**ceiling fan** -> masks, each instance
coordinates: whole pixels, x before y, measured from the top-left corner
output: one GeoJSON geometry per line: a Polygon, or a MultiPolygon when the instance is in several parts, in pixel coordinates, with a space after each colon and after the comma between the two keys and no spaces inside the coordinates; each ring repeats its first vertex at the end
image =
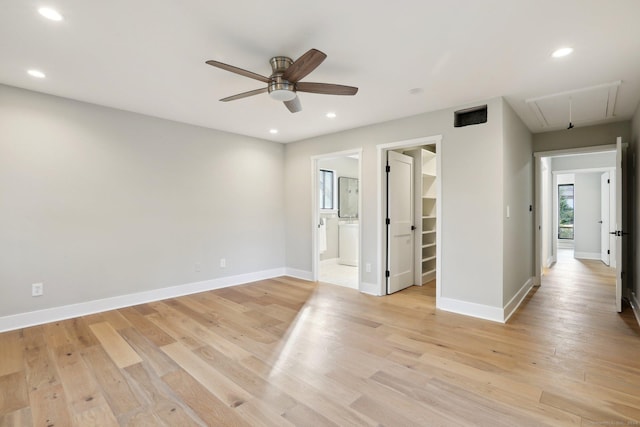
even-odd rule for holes
{"type": "Polygon", "coordinates": [[[359,89],[355,87],[333,84],[305,82],[300,81],[310,73],[323,62],[327,55],[317,49],[311,49],[295,61],[287,57],[277,56],[270,59],[272,74],[268,77],[227,64],[212,60],[206,61],[209,65],[267,83],[267,87],[246,92],[227,97],[220,100],[226,102],[244,98],[268,92],[271,98],[283,102],[290,112],[294,113],[302,110],[301,104],[296,92],[336,95],[355,95],[359,89]]]}

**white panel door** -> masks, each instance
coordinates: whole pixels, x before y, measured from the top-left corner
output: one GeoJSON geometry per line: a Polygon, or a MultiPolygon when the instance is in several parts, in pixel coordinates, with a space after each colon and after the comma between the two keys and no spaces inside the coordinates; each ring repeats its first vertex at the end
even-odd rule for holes
{"type": "Polygon", "coordinates": [[[616,258],[616,308],[618,312],[622,312],[622,284],[623,262],[623,233],[624,233],[622,220],[623,216],[623,207],[622,203],[623,193],[622,158],[623,154],[622,149],[622,138],[618,137],[616,141],[616,184],[615,188],[616,196],[615,220],[616,246],[615,256],[616,258]]]}
{"type": "Polygon", "coordinates": [[[609,260],[610,259],[609,234],[610,230],[609,225],[610,212],[609,211],[610,207],[609,190],[609,172],[606,172],[601,175],[601,218],[600,222],[601,228],[601,261],[607,265],[611,264],[609,260]]]}
{"type": "Polygon", "coordinates": [[[387,237],[388,246],[387,259],[388,270],[387,289],[388,294],[401,290],[413,284],[414,258],[413,203],[413,158],[389,150],[387,160],[389,166],[387,174],[387,188],[388,192],[387,203],[388,218],[387,237]]]}

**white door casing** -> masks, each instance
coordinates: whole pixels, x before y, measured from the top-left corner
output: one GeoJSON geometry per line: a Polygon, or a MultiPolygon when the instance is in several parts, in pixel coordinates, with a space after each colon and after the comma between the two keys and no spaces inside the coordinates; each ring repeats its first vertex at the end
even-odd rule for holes
{"type": "Polygon", "coordinates": [[[413,158],[393,151],[388,151],[387,157],[388,167],[388,194],[387,203],[389,223],[387,229],[387,263],[389,274],[387,282],[387,294],[401,290],[413,284],[414,258],[413,253],[414,247],[413,214],[413,158]]]}
{"type": "Polygon", "coordinates": [[[608,266],[610,263],[609,230],[610,232],[609,223],[610,214],[609,185],[610,185],[609,172],[604,172],[601,176],[601,218],[600,222],[601,230],[601,261],[608,266]]]}
{"type": "Polygon", "coordinates": [[[616,246],[615,256],[616,258],[616,311],[622,312],[622,285],[623,263],[623,203],[623,184],[622,165],[623,161],[622,142],[622,137],[617,137],[616,144],[616,166],[615,170],[616,182],[615,188],[616,196],[615,220],[616,246]]]}

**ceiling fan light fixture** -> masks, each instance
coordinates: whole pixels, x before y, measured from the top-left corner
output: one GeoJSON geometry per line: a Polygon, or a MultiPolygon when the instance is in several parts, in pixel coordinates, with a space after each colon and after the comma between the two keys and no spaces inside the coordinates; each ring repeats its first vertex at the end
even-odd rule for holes
{"type": "Polygon", "coordinates": [[[291,90],[287,89],[275,89],[269,91],[269,96],[273,99],[279,101],[288,101],[293,100],[296,96],[295,92],[291,90]]]}

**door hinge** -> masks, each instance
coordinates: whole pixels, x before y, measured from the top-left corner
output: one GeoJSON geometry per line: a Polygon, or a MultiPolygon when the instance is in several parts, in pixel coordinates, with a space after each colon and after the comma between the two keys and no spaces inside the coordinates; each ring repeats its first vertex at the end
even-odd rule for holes
{"type": "Polygon", "coordinates": [[[385,171],[388,173],[390,172],[390,165],[386,165],[385,171]]]}
{"type": "Polygon", "coordinates": [[[387,270],[385,272],[385,277],[388,278],[390,277],[390,272],[391,271],[387,270]]]}
{"type": "Polygon", "coordinates": [[[412,231],[416,230],[416,226],[414,225],[412,225],[411,228],[412,231]]]}
{"type": "Polygon", "coordinates": [[[386,218],[386,225],[390,225],[390,218],[386,218]]]}
{"type": "Polygon", "coordinates": [[[610,184],[610,179],[607,179],[607,184],[610,184]]]}
{"type": "Polygon", "coordinates": [[[607,254],[610,254],[610,250],[607,250],[607,254]]]}
{"type": "Polygon", "coordinates": [[[620,275],[621,276],[621,280],[624,279],[625,275],[625,273],[623,270],[620,275]]]}

